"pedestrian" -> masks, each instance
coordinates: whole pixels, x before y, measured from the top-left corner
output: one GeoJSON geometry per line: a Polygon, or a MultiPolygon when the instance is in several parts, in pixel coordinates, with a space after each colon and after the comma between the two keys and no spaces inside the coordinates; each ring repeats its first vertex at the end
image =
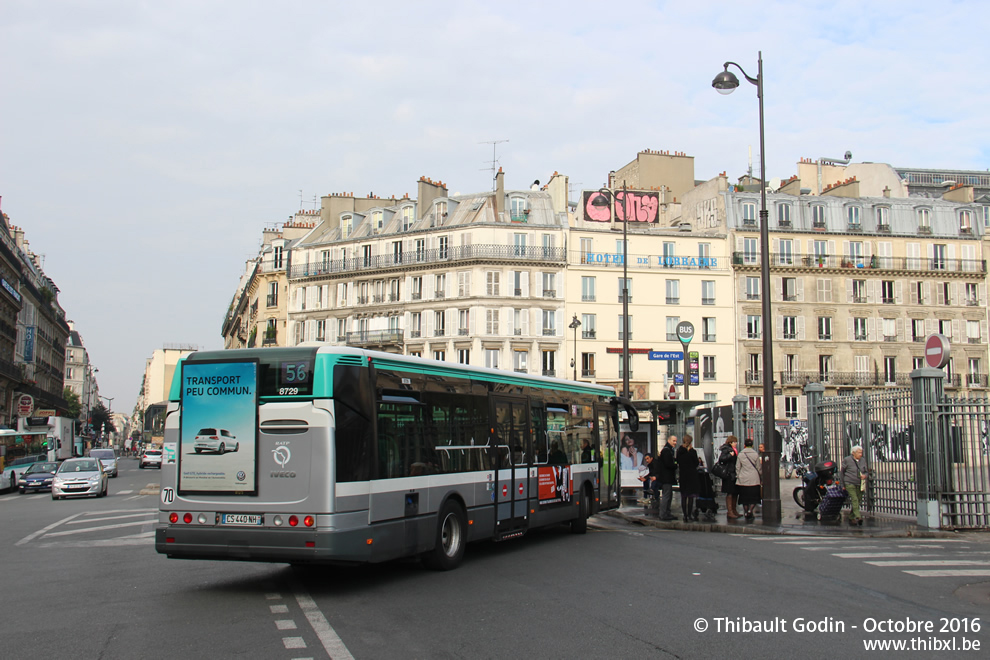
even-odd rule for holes
{"type": "Polygon", "coordinates": [[[738,437],[729,434],[724,444],[720,448],[718,462],[722,469],[721,486],[721,492],[726,495],[727,520],[732,520],[741,517],[737,509],[738,489],[736,484],[738,451],[738,437]]]}
{"type": "Polygon", "coordinates": [[[862,458],[864,449],[858,445],[851,448],[851,455],[844,458],[841,465],[840,480],[849,495],[851,507],[851,511],[848,520],[851,525],[862,525],[863,521],[860,508],[863,494],[869,470],[862,458]]]}
{"type": "Polygon", "coordinates": [[[581,459],[581,463],[589,463],[593,462],[593,456],[592,451],[589,440],[583,438],[582,442],[581,459]]]}
{"type": "Polygon", "coordinates": [[[693,508],[700,489],[700,480],[697,472],[700,462],[697,452],[693,447],[693,437],[689,434],[685,434],[677,451],[676,458],[678,472],[683,518],[685,523],[697,519],[698,512],[693,508]]]}
{"type": "Polygon", "coordinates": [[[662,449],[656,462],[658,464],[657,477],[661,491],[661,504],[659,514],[660,520],[669,521],[676,519],[671,513],[673,485],[677,482],[677,470],[674,449],[678,442],[678,438],[675,434],[667,437],[667,443],[662,449]]]}
{"type": "Polygon", "coordinates": [[[755,520],[755,507],[762,502],[761,490],[762,478],[760,467],[761,457],[753,447],[753,441],[750,437],[744,441],[744,448],[737,457],[737,474],[736,481],[739,503],[743,505],[744,514],[747,521],[755,520]]]}
{"type": "Polygon", "coordinates": [[[657,500],[657,486],[656,477],[659,464],[653,465],[656,462],[651,454],[644,455],[644,464],[640,466],[638,479],[643,483],[643,496],[647,505],[654,504],[657,500]]]}

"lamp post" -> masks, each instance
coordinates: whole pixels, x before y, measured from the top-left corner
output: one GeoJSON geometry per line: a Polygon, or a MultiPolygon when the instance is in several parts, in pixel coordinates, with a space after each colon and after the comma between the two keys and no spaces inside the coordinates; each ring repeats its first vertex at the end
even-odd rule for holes
{"type": "Polygon", "coordinates": [[[577,354],[577,330],[582,325],[575,312],[572,320],[568,326],[573,330],[574,342],[574,354],[572,358],[571,365],[573,368],[573,380],[577,380],[576,376],[577,354]]]}
{"type": "MultiPolygon", "coordinates": [[[[629,214],[627,207],[623,213],[623,271],[622,294],[623,341],[622,356],[622,374],[623,382],[622,397],[631,398],[629,383],[629,333],[628,296],[628,259],[627,230],[629,214]]],[[[592,205],[598,207],[611,207],[611,203],[618,195],[607,188],[603,188],[598,191],[600,195],[592,201],[592,205]]],[[[622,203],[626,204],[627,197],[626,192],[626,182],[623,180],[622,203]]]]}
{"type": "Polygon", "coordinates": [[[774,410],[772,352],[772,338],[769,330],[771,322],[770,281],[769,269],[770,263],[770,246],[766,197],[764,118],[764,82],[761,50],[758,54],[758,73],[756,78],[749,76],[740,65],[734,62],[724,62],[724,70],[713,79],[712,85],[720,94],[731,94],[740,84],[735,74],[728,71],[730,65],[736,67],[748,82],[756,86],[759,106],[760,159],[761,175],[761,200],[760,221],[762,341],[764,440],[769,460],[764,465],[764,481],[765,485],[762,513],[764,522],[779,522],[781,518],[779,471],[781,447],[774,432],[775,420],[774,410]]]}

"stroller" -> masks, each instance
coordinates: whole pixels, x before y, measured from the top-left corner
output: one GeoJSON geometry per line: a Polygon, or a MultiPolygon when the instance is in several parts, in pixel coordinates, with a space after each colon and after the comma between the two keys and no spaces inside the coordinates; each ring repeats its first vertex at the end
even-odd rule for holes
{"type": "Polygon", "coordinates": [[[841,517],[841,511],[845,503],[848,496],[847,492],[838,481],[834,481],[826,487],[826,492],[820,503],[818,509],[820,522],[837,522],[841,517]]]}
{"type": "Polygon", "coordinates": [[[699,487],[699,492],[696,505],[695,514],[696,521],[699,514],[703,514],[706,521],[711,522],[715,522],[718,509],[718,505],[712,477],[708,469],[704,467],[698,467],[699,487]]]}
{"type": "Polygon", "coordinates": [[[793,492],[794,501],[805,511],[811,513],[819,510],[819,506],[826,496],[828,486],[833,483],[837,466],[834,461],[824,461],[816,464],[813,471],[810,471],[803,476],[803,485],[796,487],[793,492]]]}

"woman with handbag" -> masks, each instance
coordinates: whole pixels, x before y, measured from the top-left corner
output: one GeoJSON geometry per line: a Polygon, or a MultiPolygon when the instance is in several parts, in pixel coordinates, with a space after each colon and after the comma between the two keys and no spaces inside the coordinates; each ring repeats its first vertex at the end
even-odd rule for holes
{"type": "Polygon", "coordinates": [[[754,511],[757,504],[760,504],[762,498],[761,491],[762,478],[760,466],[761,457],[753,447],[753,439],[747,438],[744,443],[744,448],[737,457],[737,474],[736,483],[739,501],[743,506],[746,521],[751,521],[755,519],[754,511]]]}
{"type": "Polygon", "coordinates": [[[698,453],[693,447],[693,439],[691,435],[685,433],[682,438],[681,445],[676,452],[683,518],[685,523],[697,519],[697,512],[693,509],[700,490],[700,480],[697,470],[700,464],[698,453]]]}
{"type": "Polygon", "coordinates": [[[711,471],[721,478],[721,492],[726,495],[727,520],[732,520],[741,517],[737,509],[738,489],[736,482],[737,470],[738,438],[731,434],[720,448],[716,465],[711,471]]]}

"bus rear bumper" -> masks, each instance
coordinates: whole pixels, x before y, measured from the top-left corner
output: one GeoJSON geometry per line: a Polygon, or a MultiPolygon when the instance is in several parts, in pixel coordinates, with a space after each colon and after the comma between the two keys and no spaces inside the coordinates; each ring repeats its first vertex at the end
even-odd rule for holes
{"type": "Polygon", "coordinates": [[[170,525],[160,525],[156,527],[155,542],[156,551],[170,558],[297,563],[362,563],[374,560],[367,530],[344,530],[340,531],[279,529],[269,530],[170,525]]]}

